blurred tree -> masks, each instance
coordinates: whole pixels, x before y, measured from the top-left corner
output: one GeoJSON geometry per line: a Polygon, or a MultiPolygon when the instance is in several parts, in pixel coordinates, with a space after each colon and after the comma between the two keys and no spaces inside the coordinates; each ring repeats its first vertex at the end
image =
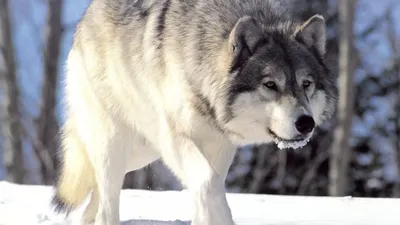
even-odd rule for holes
{"type": "MultiPolygon", "coordinates": [[[[391,56],[393,60],[392,65],[393,71],[396,76],[397,74],[397,80],[395,77],[393,80],[394,85],[398,89],[397,93],[394,93],[394,100],[395,98],[394,105],[395,105],[394,110],[395,111],[394,116],[389,120],[392,120],[394,124],[394,135],[389,135],[392,137],[394,145],[393,152],[394,159],[396,166],[397,174],[400,174],[400,36],[397,36],[395,29],[395,25],[393,17],[394,16],[393,9],[391,6],[386,14],[386,19],[388,24],[387,35],[391,51],[391,56]]],[[[400,198],[400,182],[397,182],[393,190],[392,196],[400,198]]]]}
{"type": "Polygon", "coordinates": [[[354,12],[356,0],[339,0],[338,4],[339,10],[339,84],[339,92],[338,117],[338,124],[334,132],[334,139],[331,148],[330,162],[329,179],[329,194],[335,196],[342,196],[347,193],[348,181],[348,172],[351,148],[349,145],[349,137],[351,133],[353,109],[353,74],[355,70],[354,55],[355,50],[353,42],[354,42],[353,32],[354,22],[354,12]]]}
{"type": "Polygon", "coordinates": [[[4,91],[4,102],[3,106],[4,120],[2,123],[3,135],[5,136],[3,144],[4,157],[4,164],[7,174],[7,180],[18,183],[23,183],[25,173],[24,166],[22,141],[23,131],[21,122],[21,118],[19,106],[20,100],[20,95],[18,87],[17,74],[16,70],[17,70],[14,53],[13,32],[8,0],[0,0],[0,57],[4,58],[0,62],[0,76],[3,77],[2,88],[4,91]]]}
{"type": "Polygon", "coordinates": [[[45,184],[49,184],[54,180],[55,170],[58,163],[56,155],[59,145],[58,138],[59,128],[57,120],[55,116],[56,100],[58,77],[58,71],[60,48],[62,32],[62,25],[61,21],[62,13],[62,0],[48,0],[47,26],[45,28],[46,45],[43,50],[44,60],[44,75],[41,98],[40,113],[39,117],[36,120],[36,138],[34,141],[34,148],[37,156],[40,162],[40,166],[43,180],[45,184]]]}

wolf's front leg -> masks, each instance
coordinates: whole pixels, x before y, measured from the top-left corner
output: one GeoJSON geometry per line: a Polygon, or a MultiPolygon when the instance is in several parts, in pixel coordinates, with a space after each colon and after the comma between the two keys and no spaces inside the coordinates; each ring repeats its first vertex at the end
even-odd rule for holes
{"type": "Polygon", "coordinates": [[[226,199],[224,188],[223,181],[220,177],[216,175],[212,175],[208,181],[204,180],[202,184],[199,183],[197,187],[195,186],[189,186],[189,191],[192,195],[195,205],[195,214],[192,220],[192,225],[233,225],[232,215],[226,199]]]}
{"type": "Polygon", "coordinates": [[[187,188],[191,195],[194,203],[195,211],[192,221],[192,225],[234,225],[230,209],[227,202],[225,191],[224,182],[230,165],[233,159],[235,153],[235,149],[230,143],[222,141],[214,144],[209,142],[205,143],[196,142],[187,138],[180,137],[174,140],[170,148],[166,148],[162,154],[165,162],[173,171],[187,188]]]}

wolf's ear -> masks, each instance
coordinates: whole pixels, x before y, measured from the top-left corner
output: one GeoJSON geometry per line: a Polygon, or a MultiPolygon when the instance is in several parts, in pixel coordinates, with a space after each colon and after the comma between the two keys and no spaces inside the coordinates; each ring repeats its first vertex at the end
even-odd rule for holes
{"type": "Polygon", "coordinates": [[[295,38],[298,39],[304,43],[307,47],[311,48],[315,48],[321,56],[324,56],[326,49],[325,51],[326,37],[326,27],[324,18],[320,15],[314,15],[296,29],[295,34],[295,38]]]}
{"type": "Polygon", "coordinates": [[[249,16],[244,16],[239,19],[230,33],[229,38],[229,52],[231,56],[232,61],[231,66],[231,70],[234,70],[247,60],[254,52],[257,45],[263,38],[263,36],[261,28],[253,18],[249,16]]]}

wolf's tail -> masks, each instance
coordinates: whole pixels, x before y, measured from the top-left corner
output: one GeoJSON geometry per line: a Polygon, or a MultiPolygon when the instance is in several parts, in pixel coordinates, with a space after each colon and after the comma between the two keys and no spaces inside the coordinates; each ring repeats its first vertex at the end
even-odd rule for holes
{"type": "Polygon", "coordinates": [[[60,167],[57,173],[57,178],[54,195],[51,201],[51,205],[53,206],[56,213],[65,213],[68,215],[72,210],[81,205],[91,190],[96,187],[96,183],[94,175],[94,169],[88,157],[84,144],[73,128],[67,124],[66,125],[63,132],[62,145],[63,153],[60,161],[61,163],[60,167]]]}

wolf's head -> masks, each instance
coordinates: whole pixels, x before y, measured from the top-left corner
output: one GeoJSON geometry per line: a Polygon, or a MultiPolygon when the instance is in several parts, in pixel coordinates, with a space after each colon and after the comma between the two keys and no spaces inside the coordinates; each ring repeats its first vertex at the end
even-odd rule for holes
{"type": "Polygon", "coordinates": [[[275,24],[271,26],[265,26],[248,16],[240,18],[230,33],[229,39],[228,50],[231,61],[230,67],[227,115],[225,126],[231,133],[233,138],[241,144],[246,144],[275,141],[281,147],[298,147],[307,143],[314,131],[315,127],[331,117],[336,106],[337,92],[334,78],[329,72],[323,60],[325,52],[325,22],[322,16],[316,15],[302,23],[284,22],[275,24]]]}

